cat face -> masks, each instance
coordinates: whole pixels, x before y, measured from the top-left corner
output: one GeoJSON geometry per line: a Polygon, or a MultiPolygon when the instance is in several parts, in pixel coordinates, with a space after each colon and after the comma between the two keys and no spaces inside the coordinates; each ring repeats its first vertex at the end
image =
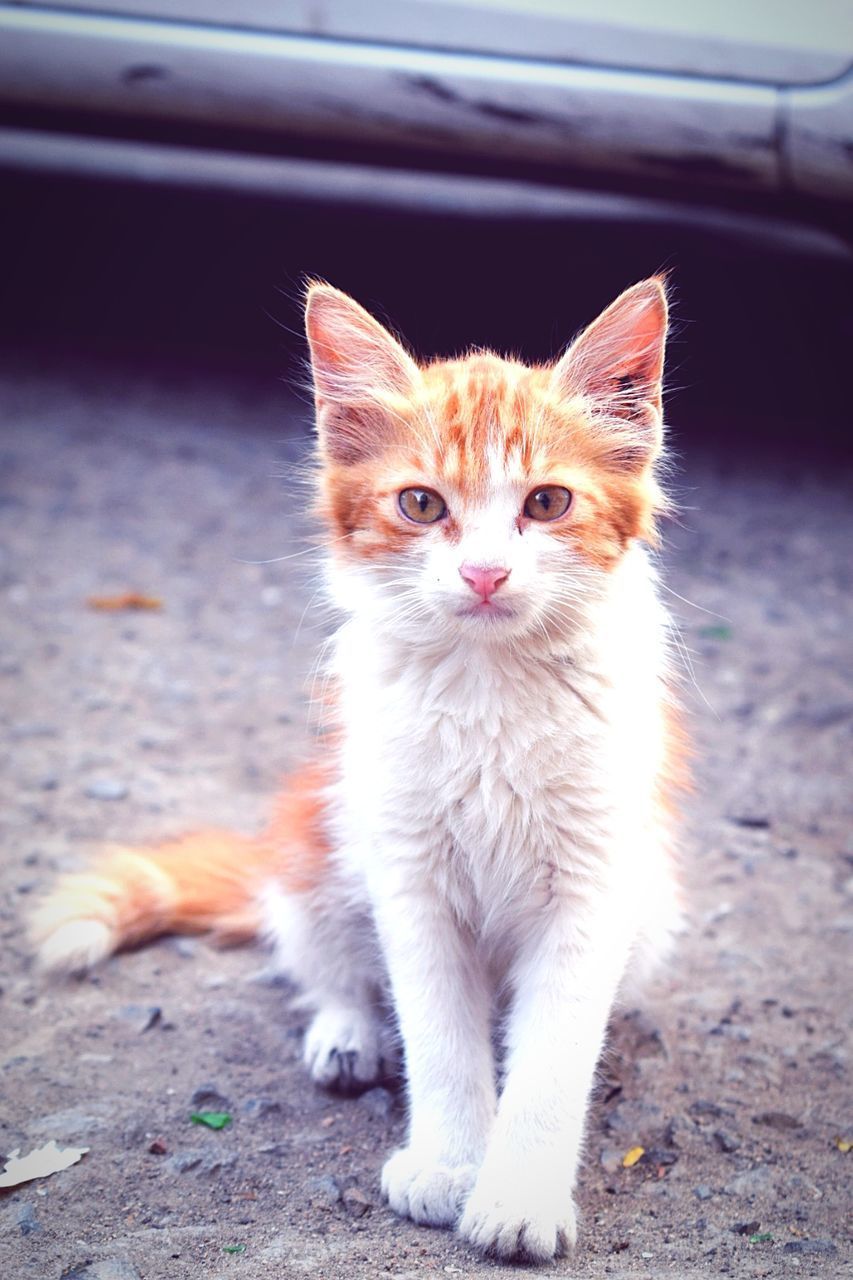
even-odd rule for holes
{"type": "Polygon", "coordinates": [[[315,386],[320,458],[320,510],[332,533],[337,594],[346,608],[380,610],[386,625],[428,639],[439,622],[443,632],[487,640],[570,630],[585,602],[594,598],[633,540],[654,538],[654,517],[664,503],[653,472],[661,450],[661,378],[667,302],[659,279],[628,289],[552,366],[531,367],[484,352],[418,366],[401,345],[353,300],[324,284],[310,288],[306,316],[315,386]]]}

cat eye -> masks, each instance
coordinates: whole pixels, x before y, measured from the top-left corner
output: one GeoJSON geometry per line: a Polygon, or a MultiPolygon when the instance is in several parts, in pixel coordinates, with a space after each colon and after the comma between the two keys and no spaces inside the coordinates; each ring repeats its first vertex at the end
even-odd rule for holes
{"type": "Polygon", "coordinates": [[[414,522],[425,524],[433,523],[441,519],[446,513],[447,509],[444,500],[436,493],[428,489],[416,488],[409,488],[400,492],[398,501],[400,510],[405,517],[414,522]]]}
{"type": "Polygon", "coordinates": [[[565,514],[571,504],[572,496],[570,491],[560,486],[552,485],[543,487],[532,492],[525,501],[523,512],[529,518],[540,521],[552,521],[565,514]]]}

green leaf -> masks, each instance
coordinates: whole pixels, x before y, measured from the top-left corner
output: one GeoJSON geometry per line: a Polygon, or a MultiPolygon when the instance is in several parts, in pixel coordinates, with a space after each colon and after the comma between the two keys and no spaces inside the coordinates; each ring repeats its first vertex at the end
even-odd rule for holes
{"type": "Polygon", "coordinates": [[[757,1233],[750,1236],[749,1241],[750,1244],[759,1244],[769,1242],[773,1240],[772,1234],[768,1232],[763,1233],[757,1233]]]}
{"type": "Polygon", "coordinates": [[[700,628],[699,633],[703,638],[717,640],[731,640],[733,633],[731,627],[724,625],[708,625],[700,628]]]}
{"type": "Polygon", "coordinates": [[[221,1247],[222,1251],[231,1254],[240,1254],[244,1253],[246,1249],[246,1245],[242,1243],[232,1244],[221,1247]]]}
{"type": "Polygon", "coordinates": [[[202,1125],[214,1130],[221,1130],[232,1123],[232,1117],[229,1113],[223,1112],[204,1111],[191,1113],[190,1118],[191,1122],[202,1125]]]}

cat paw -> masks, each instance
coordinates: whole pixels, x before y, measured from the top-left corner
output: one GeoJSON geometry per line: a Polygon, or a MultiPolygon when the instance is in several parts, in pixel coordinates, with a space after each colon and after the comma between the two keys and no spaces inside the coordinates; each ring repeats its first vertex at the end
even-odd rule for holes
{"type": "Polygon", "coordinates": [[[473,1163],[458,1165],[443,1164],[422,1156],[414,1148],[402,1148],[392,1155],[385,1164],[382,1173],[382,1191],[390,1206],[395,1212],[420,1224],[435,1226],[455,1226],[476,1178],[477,1167],[473,1163]]]}
{"type": "MultiPolygon", "coordinates": [[[[507,1261],[542,1263],[564,1256],[575,1242],[577,1233],[576,1211],[570,1196],[556,1208],[550,1196],[538,1193],[535,1181],[522,1187],[478,1181],[467,1203],[458,1229],[460,1234],[481,1253],[507,1261]]],[[[514,1176],[520,1181],[524,1180],[523,1170],[519,1169],[514,1176]]]]}
{"type": "Polygon", "coordinates": [[[388,1055],[384,1048],[382,1031],[376,1018],[370,1013],[360,1009],[344,1008],[329,1008],[318,1011],[306,1034],[304,1046],[304,1060],[313,1080],[321,1086],[347,1093],[359,1091],[384,1076],[388,1066],[388,1055]]]}

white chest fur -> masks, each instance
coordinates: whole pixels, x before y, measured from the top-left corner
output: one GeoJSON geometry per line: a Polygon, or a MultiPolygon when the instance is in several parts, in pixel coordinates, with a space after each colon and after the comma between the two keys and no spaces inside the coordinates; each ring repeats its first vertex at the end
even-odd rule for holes
{"type": "Polygon", "coordinates": [[[459,913],[473,922],[494,921],[533,893],[555,869],[575,876],[602,875],[650,823],[652,794],[662,752],[661,703],[664,656],[663,621],[648,563],[640,550],[627,558],[602,599],[587,607],[573,634],[562,639],[558,649],[537,640],[521,647],[492,643],[466,648],[426,636],[421,647],[400,646],[369,611],[356,614],[337,636],[333,668],[339,683],[344,737],[340,799],[341,836],[357,862],[424,875],[451,896],[459,913]]]}

